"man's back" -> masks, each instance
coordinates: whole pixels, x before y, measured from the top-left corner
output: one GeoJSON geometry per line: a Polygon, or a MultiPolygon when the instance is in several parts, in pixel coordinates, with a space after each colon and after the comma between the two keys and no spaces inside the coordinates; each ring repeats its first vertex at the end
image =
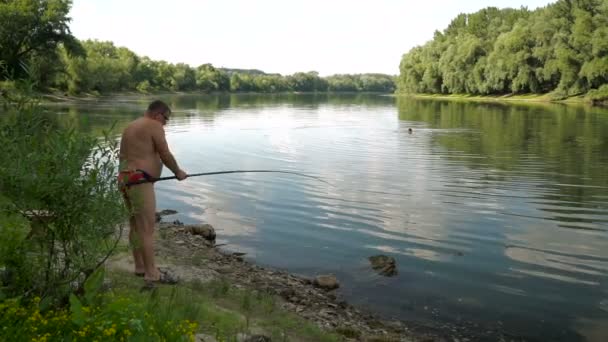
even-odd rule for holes
{"type": "Polygon", "coordinates": [[[162,164],[155,146],[155,135],[164,134],[162,127],[159,123],[152,119],[145,117],[141,117],[128,125],[123,132],[120,147],[120,161],[122,170],[131,169],[141,169],[147,172],[154,177],[160,177],[162,164]]]}

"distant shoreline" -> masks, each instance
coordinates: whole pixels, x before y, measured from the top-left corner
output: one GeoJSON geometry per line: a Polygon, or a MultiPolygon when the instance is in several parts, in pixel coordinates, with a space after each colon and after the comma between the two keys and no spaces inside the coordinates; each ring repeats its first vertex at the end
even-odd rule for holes
{"type": "Polygon", "coordinates": [[[62,103],[78,101],[96,101],[102,98],[124,96],[143,96],[184,95],[262,95],[273,96],[296,95],[377,95],[398,98],[431,99],[456,101],[481,102],[512,102],[546,104],[557,104],[580,105],[592,107],[604,108],[608,108],[608,101],[594,102],[586,98],[582,95],[570,97],[565,99],[554,99],[548,94],[499,95],[487,95],[483,96],[479,95],[455,94],[422,94],[400,93],[372,92],[278,92],[274,93],[252,92],[217,92],[205,93],[192,91],[182,92],[161,91],[157,92],[144,93],[138,92],[124,92],[97,94],[86,93],[75,95],[52,93],[39,94],[44,103],[62,103]]]}
{"type": "Polygon", "coordinates": [[[607,102],[594,103],[583,96],[575,96],[560,100],[551,98],[549,94],[534,94],[512,95],[489,95],[485,96],[460,94],[420,94],[398,93],[394,97],[408,97],[420,99],[435,99],[459,101],[495,102],[517,102],[540,103],[569,104],[603,107],[608,106],[607,102]]]}
{"type": "Polygon", "coordinates": [[[99,94],[85,93],[74,95],[55,93],[43,93],[38,95],[46,102],[59,102],[82,101],[95,101],[101,98],[120,96],[151,96],[174,95],[267,95],[271,96],[276,95],[382,95],[391,96],[395,95],[394,93],[384,92],[377,92],[363,91],[359,92],[355,91],[349,92],[335,92],[331,91],[325,92],[272,92],[268,93],[262,92],[211,92],[209,93],[193,91],[164,91],[144,93],[134,91],[130,92],[105,93],[99,94]]]}
{"type": "Polygon", "coordinates": [[[559,104],[580,105],[595,107],[604,107],[608,106],[608,101],[598,102],[593,102],[583,96],[574,96],[561,100],[553,99],[547,94],[502,95],[487,95],[483,96],[479,95],[454,94],[409,94],[399,93],[393,95],[396,97],[408,97],[418,99],[435,99],[440,100],[463,101],[486,102],[508,102],[547,103],[559,104]]]}

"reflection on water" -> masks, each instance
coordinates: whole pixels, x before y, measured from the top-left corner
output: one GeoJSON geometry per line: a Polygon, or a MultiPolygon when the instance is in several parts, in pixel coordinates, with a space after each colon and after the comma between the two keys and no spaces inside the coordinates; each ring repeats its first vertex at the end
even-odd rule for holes
{"type": "MultiPolygon", "coordinates": [[[[608,238],[608,111],[591,108],[542,104],[528,105],[417,100],[368,95],[225,95],[219,96],[163,95],[176,112],[167,128],[169,142],[183,168],[191,173],[227,169],[276,169],[303,172],[329,180],[331,186],[309,179],[277,174],[245,174],[192,178],[184,182],[158,183],[159,207],[179,210],[175,218],[187,222],[209,222],[217,228],[220,239],[232,249],[246,252],[256,262],[305,274],[333,272],[343,281],[342,294],[357,303],[369,306],[387,315],[420,322],[437,321],[477,325],[489,330],[495,329],[555,341],[605,341],[608,315],[608,238]],[[396,258],[399,274],[391,279],[372,274],[366,257],[380,253],[396,258]]],[[[83,131],[98,132],[116,122],[118,130],[140,114],[151,97],[122,97],[69,105],[52,105],[51,109],[76,122],[83,131]]]]}

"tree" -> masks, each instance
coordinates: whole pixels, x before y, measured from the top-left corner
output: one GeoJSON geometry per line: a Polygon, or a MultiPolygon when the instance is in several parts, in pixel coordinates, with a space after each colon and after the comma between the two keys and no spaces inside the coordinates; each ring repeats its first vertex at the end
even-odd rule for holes
{"type": "Polygon", "coordinates": [[[82,52],[77,41],[72,35],[68,26],[70,19],[68,15],[71,5],[71,0],[5,0],[0,2],[0,62],[4,63],[9,75],[15,78],[21,78],[25,76],[28,62],[35,56],[41,56],[48,58],[56,56],[57,46],[63,44],[69,54],[77,54],[82,52]]]}
{"type": "Polygon", "coordinates": [[[557,98],[585,93],[592,89],[598,89],[608,81],[608,2],[604,0],[559,0],[552,4],[534,11],[526,9],[499,9],[490,7],[471,14],[459,14],[443,32],[436,32],[432,41],[412,49],[402,57],[397,85],[400,92],[436,93],[500,94],[511,93],[550,93],[557,98]]]}
{"type": "Polygon", "coordinates": [[[189,65],[182,63],[178,63],[180,64],[175,65],[175,71],[173,77],[173,79],[176,85],[176,90],[193,90],[196,86],[195,71],[189,65]]]}
{"type": "Polygon", "coordinates": [[[195,74],[196,80],[196,87],[204,92],[223,91],[230,91],[230,79],[227,74],[223,71],[214,67],[210,64],[203,64],[196,68],[195,74]]]}

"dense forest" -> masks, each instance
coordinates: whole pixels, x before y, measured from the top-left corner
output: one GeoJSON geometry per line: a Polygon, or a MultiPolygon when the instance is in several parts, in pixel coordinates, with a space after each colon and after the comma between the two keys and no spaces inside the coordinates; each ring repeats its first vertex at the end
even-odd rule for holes
{"type": "Polygon", "coordinates": [[[258,70],[230,69],[217,68],[210,64],[204,64],[194,67],[183,63],[173,64],[138,55],[126,47],[116,47],[112,42],[87,40],[79,41],[70,32],[68,15],[71,5],[69,0],[9,0],[0,2],[0,67],[3,71],[0,79],[14,79],[27,78],[32,79],[39,90],[67,92],[71,94],[134,91],[147,92],[162,91],[242,92],[395,92],[394,76],[378,74],[335,75],[321,78],[317,72],[299,72],[292,75],[268,74],[258,70]]]}
{"type": "Polygon", "coordinates": [[[559,99],[585,94],[592,98],[608,97],[608,0],[559,0],[551,5],[531,11],[526,8],[514,9],[499,9],[490,7],[471,14],[459,14],[443,32],[436,31],[433,39],[422,46],[415,47],[402,57],[398,82],[398,91],[408,93],[498,95],[507,94],[535,93],[542,94],[550,93],[553,98],[559,99]]]}

